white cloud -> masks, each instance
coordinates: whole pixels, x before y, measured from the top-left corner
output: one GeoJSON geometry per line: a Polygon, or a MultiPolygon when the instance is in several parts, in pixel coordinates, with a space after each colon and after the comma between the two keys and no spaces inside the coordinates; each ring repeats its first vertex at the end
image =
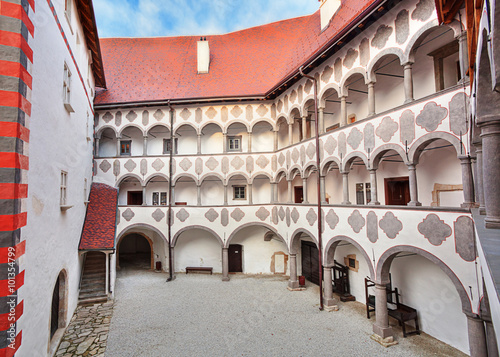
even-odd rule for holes
{"type": "Polygon", "coordinates": [[[283,19],[311,14],[319,8],[318,0],[191,0],[170,0],[166,1],[144,0],[93,0],[100,37],[136,37],[159,36],[205,35],[226,33],[283,19]]]}

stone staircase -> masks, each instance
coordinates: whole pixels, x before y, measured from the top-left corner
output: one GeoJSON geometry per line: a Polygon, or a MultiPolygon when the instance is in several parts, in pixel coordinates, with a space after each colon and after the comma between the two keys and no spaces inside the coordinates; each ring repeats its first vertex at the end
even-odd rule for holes
{"type": "Polygon", "coordinates": [[[106,255],[101,252],[87,252],[86,254],[80,287],[79,300],[79,305],[84,305],[107,301],[108,297],[105,292],[106,276],[106,255]]]}

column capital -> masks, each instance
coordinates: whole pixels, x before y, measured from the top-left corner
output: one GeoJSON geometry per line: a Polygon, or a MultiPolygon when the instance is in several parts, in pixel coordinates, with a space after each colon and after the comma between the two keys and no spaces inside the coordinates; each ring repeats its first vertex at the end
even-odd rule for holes
{"type": "Polygon", "coordinates": [[[411,61],[408,61],[404,63],[401,65],[405,68],[410,67],[415,63],[411,61]]]}

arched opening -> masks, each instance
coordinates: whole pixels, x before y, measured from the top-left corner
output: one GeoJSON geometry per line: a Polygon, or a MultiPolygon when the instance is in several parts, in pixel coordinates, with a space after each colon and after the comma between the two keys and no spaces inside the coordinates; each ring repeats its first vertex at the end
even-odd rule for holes
{"type": "Polygon", "coordinates": [[[50,344],[54,343],[54,338],[59,329],[64,329],[66,326],[67,304],[67,278],[66,273],[64,270],[59,273],[54,288],[52,292],[52,298],[50,320],[50,338],[51,342],[50,344]]]}
{"type": "Polygon", "coordinates": [[[217,176],[211,175],[204,178],[201,184],[201,204],[209,206],[220,205],[224,205],[224,188],[222,180],[217,176]]]}
{"type": "Polygon", "coordinates": [[[175,131],[175,139],[177,146],[177,153],[180,155],[197,154],[198,148],[198,139],[196,130],[190,125],[185,124],[178,127],[175,131]]]}
{"type": "Polygon", "coordinates": [[[340,172],[339,165],[333,161],[325,166],[325,194],[326,202],[330,204],[339,204],[343,201],[342,182],[342,175],[340,172]]]}
{"type": "Polygon", "coordinates": [[[346,168],[350,168],[348,177],[349,181],[349,201],[353,204],[359,205],[363,205],[367,204],[371,200],[370,189],[370,176],[364,161],[361,157],[355,156],[350,159],[346,164],[346,168]]]}
{"type": "Polygon", "coordinates": [[[299,143],[302,139],[302,120],[299,109],[295,108],[291,111],[290,116],[293,124],[292,127],[292,144],[299,143]]]}
{"type": "MultiPolygon", "coordinates": [[[[410,202],[409,179],[408,169],[403,159],[397,151],[390,149],[379,152],[373,159],[372,167],[377,169],[376,172],[376,189],[378,202],[387,205],[406,205],[410,202]]],[[[371,186],[366,187],[366,191],[367,201],[371,193],[371,186]]]]}
{"type": "Polygon", "coordinates": [[[304,176],[306,184],[306,187],[304,191],[304,199],[307,198],[307,203],[312,204],[317,204],[318,198],[317,172],[315,165],[311,165],[304,170],[304,176]]]}
{"type": "Polygon", "coordinates": [[[248,181],[247,178],[240,174],[235,174],[230,177],[227,183],[227,195],[229,205],[237,205],[248,204],[250,196],[253,192],[250,192],[248,185],[248,181]]]}
{"type": "Polygon", "coordinates": [[[328,132],[336,129],[340,127],[340,120],[341,122],[340,113],[340,99],[337,91],[333,88],[329,88],[324,94],[322,98],[322,102],[324,102],[324,132],[328,132]]]}
{"type": "Polygon", "coordinates": [[[198,200],[197,193],[197,185],[195,181],[192,177],[188,176],[181,176],[176,180],[175,185],[173,196],[176,205],[197,205],[198,200]]]}
{"type": "Polygon", "coordinates": [[[150,238],[143,234],[137,233],[129,233],[120,240],[118,247],[118,263],[120,268],[139,269],[150,269],[154,267],[153,251],[152,242],[150,238]]]}
{"type": "MultiPolygon", "coordinates": [[[[304,230],[300,230],[294,233],[290,245],[291,253],[297,254],[296,261],[296,271],[295,275],[300,272],[298,275],[304,276],[306,280],[318,285],[319,283],[319,255],[316,241],[312,238],[312,234],[304,230]]],[[[291,278],[293,274],[291,271],[291,278]]]]}
{"type": "Polygon", "coordinates": [[[261,174],[253,178],[252,185],[252,191],[253,204],[266,204],[271,203],[271,186],[270,179],[267,175],[261,174]]]}
{"type": "Polygon", "coordinates": [[[298,168],[292,169],[292,170],[290,174],[292,194],[292,203],[303,203],[304,201],[304,189],[303,180],[301,176],[301,174],[298,168]]]}
{"type": "Polygon", "coordinates": [[[359,120],[363,119],[367,117],[369,112],[368,103],[368,88],[365,82],[364,76],[358,73],[355,73],[346,80],[345,85],[346,93],[348,94],[346,106],[347,124],[353,123],[359,120]]]}
{"type": "Polygon", "coordinates": [[[314,108],[315,103],[314,99],[310,99],[304,104],[304,108],[303,115],[307,117],[306,120],[306,129],[304,130],[305,136],[303,139],[304,140],[315,136],[316,131],[315,130],[315,120],[316,122],[315,113],[315,106],[314,108]]]}
{"type": "Polygon", "coordinates": [[[244,124],[235,122],[229,125],[227,129],[227,152],[248,152],[248,129],[244,124]]]}
{"type": "Polygon", "coordinates": [[[274,149],[274,133],[273,128],[271,124],[265,121],[260,121],[253,126],[252,131],[252,141],[251,145],[252,149],[252,152],[272,152],[274,149]]]}
{"type": "Polygon", "coordinates": [[[119,156],[125,157],[130,156],[143,156],[144,140],[142,131],[138,128],[133,126],[129,126],[122,130],[121,134],[120,145],[120,149],[119,156]]]}
{"type": "MultiPolygon", "coordinates": [[[[151,127],[147,133],[147,155],[155,156],[168,155],[172,146],[171,145],[171,137],[169,128],[163,125],[156,125],[151,127]]],[[[176,152],[175,139],[174,140],[174,153],[176,152]]]]}
{"type": "Polygon", "coordinates": [[[275,233],[270,231],[268,227],[256,224],[250,224],[232,233],[228,240],[227,245],[229,249],[229,271],[240,272],[247,274],[288,274],[288,250],[286,245],[282,238],[275,233]],[[241,264],[241,270],[240,268],[237,264],[241,264]]]}
{"type": "Polygon", "coordinates": [[[287,203],[289,199],[288,192],[288,183],[285,172],[281,172],[277,177],[277,198],[279,203],[287,203]]]}
{"type": "Polygon", "coordinates": [[[121,205],[130,205],[128,206],[142,205],[144,201],[142,185],[138,178],[132,176],[128,176],[123,179],[119,184],[119,191],[118,204],[121,205]]]}
{"type": "Polygon", "coordinates": [[[403,67],[401,66],[399,57],[393,54],[392,54],[381,57],[374,66],[373,72],[376,78],[376,82],[374,86],[375,94],[376,108],[377,112],[383,112],[401,105],[405,102],[404,77],[403,67]]]}
{"type": "Polygon", "coordinates": [[[155,175],[150,178],[146,184],[146,205],[151,206],[151,205],[156,206],[164,206],[168,205],[168,182],[167,178],[162,175],[155,175]]]}
{"type": "Polygon", "coordinates": [[[198,228],[188,228],[175,236],[173,241],[175,249],[174,270],[177,272],[186,272],[185,267],[212,267],[214,273],[222,273],[222,244],[221,239],[207,230],[198,228]]]}
{"type": "Polygon", "coordinates": [[[117,157],[117,138],[114,130],[110,129],[111,128],[106,128],[101,132],[99,142],[99,148],[98,157],[117,157]]]}
{"type": "Polygon", "coordinates": [[[460,79],[459,48],[458,41],[454,36],[454,32],[449,26],[439,26],[425,32],[415,43],[411,51],[414,59],[412,68],[413,74],[413,78],[414,98],[418,99],[442,90],[457,84],[460,79]]]}
{"type": "Polygon", "coordinates": [[[223,152],[223,136],[222,129],[219,125],[211,123],[204,126],[201,130],[201,154],[219,154],[223,152]]]}
{"type": "Polygon", "coordinates": [[[278,132],[278,149],[281,149],[289,145],[288,126],[289,126],[287,121],[285,117],[281,116],[278,120],[276,126],[277,124],[278,132]]]}
{"type": "MultiPolygon", "coordinates": [[[[469,354],[467,320],[464,311],[470,311],[470,301],[464,288],[456,276],[447,265],[430,253],[411,246],[399,246],[389,250],[380,258],[377,269],[377,274],[384,283],[390,281],[392,289],[397,288],[400,302],[417,310],[420,329],[430,335],[464,352],[469,354]]],[[[393,328],[399,323],[389,320],[393,328]]]]}

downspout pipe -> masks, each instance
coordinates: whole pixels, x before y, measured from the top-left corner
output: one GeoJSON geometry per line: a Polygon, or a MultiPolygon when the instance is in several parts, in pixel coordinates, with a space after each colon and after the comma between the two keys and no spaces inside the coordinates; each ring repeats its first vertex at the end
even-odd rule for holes
{"type": "Polygon", "coordinates": [[[173,134],[174,110],[170,103],[169,99],[168,104],[170,116],[170,142],[169,165],[168,193],[168,200],[169,198],[168,206],[167,221],[168,229],[168,233],[169,259],[169,278],[165,281],[169,282],[175,279],[173,275],[173,248],[171,243],[172,239],[172,233],[171,235],[172,227],[172,221],[171,217],[172,213],[172,187],[173,165],[174,137],[173,134]]]}
{"type": "Polygon", "coordinates": [[[320,187],[321,183],[320,174],[320,162],[321,164],[320,155],[319,134],[318,103],[317,82],[315,78],[309,75],[304,74],[303,69],[303,65],[299,69],[300,74],[304,77],[309,79],[313,81],[314,87],[314,101],[315,123],[316,164],[317,170],[317,204],[318,226],[318,250],[319,272],[320,309],[320,310],[324,310],[323,301],[323,277],[322,254],[322,218],[321,195],[321,191],[320,187]]]}

